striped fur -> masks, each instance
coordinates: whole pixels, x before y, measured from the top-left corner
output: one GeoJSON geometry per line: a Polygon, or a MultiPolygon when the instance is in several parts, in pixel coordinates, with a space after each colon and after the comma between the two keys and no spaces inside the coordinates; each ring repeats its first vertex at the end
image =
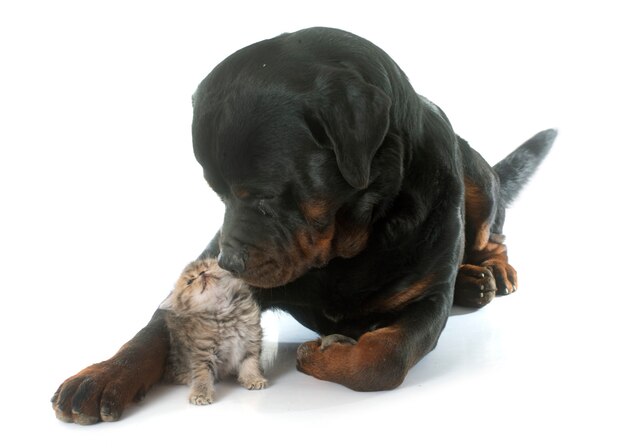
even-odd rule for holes
{"type": "Polygon", "coordinates": [[[190,402],[198,405],[211,404],[214,399],[214,383],[226,375],[237,374],[239,382],[248,389],[263,389],[267,383],[261,372],[260,357],[262,342],[262,330],[260,324],[260,310],[249,288],[246,284],[218,266],[214,259],[200,259],[189,264],[178,279],[174,289],[161,305],[161,309],[167,310],[166,321],[170,331],[171,348],[166,369],[165,381],[191,385],[190,402]]]}

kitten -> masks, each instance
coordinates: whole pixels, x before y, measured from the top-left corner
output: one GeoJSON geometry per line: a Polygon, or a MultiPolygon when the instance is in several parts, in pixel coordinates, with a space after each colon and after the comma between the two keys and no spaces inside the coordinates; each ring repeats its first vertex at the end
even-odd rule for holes
{"type": "Polygon", "coordinates": [[[238,382],[248,389],[263,389],[267,383],[261,372],[260,357],[262,342],[262,330],[260,324],[260,308],[253,298],[252,293],[246,284],[218,266],[215,259],[202,259],[190,263],[182,273],[173,290],[159,307],[167,311],[166,320],[170,333],[171,348],[166,368],[165,381],[191,385],[190,404],[205,405],[214,402],[214,383],[224,376],[230,374],[238,374],[238,382]]]}

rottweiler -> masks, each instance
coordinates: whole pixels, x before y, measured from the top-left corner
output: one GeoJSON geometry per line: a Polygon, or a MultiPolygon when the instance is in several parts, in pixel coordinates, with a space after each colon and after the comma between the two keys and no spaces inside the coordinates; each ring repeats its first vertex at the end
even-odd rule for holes
{"type": "MultiPolygon", "coordinates": [[[[200,257],[217,257],[219,265],[251,284],[262,309],[281,309],[320,335],[320,339],[302,344],[297,351],[297,367],[301,372],[360,391],[378,391],[398,388],[411,368],[436,346],[453,304],[481,308],[496,296],[513,293],[518,286],[516,272],[509,263],[503,233],[505,211],[548,152],[557,134],[551,129],[537,134],[493,167],[456,134],[442,109],[415,92],[402,70],[384,51],[361,37],[338,29],[310,28],[253,44],[224,59],[199,85],[193,97],[192,135],[194,155],[203,169],[205,179],[226,205],[223,225],[200,257]]],[[[62,383],[52,399],[57,418],[82,424],[118,420],[125,408],[161,379],[169,347],[169,337],[162,311],[157,310],[147,325],[109,360],[88,367],[62,383]]]]}

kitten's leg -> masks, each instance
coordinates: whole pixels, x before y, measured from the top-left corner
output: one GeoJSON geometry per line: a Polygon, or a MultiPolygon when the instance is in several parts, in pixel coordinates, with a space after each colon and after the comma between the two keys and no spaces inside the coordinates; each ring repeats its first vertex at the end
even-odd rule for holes
{"type": "Polygon", "coordinates": [[[239,368],[238,380],[240,384],[250,390],[257,389],[262,389],[266,387],[267,381],[263,376],[261,372],[260,361],[260,352],[255,353],[248,353],[242,362],[239,368]]]}
{"type": "Polygon", "coordinates": [[[189,396],[189,403],[196,405],[204,405],[211,404],[214,400],[214,384],[217,376],[215,364],[211,361],[199,361],[193,362],[191,368],[191,392],[189,396]]]}

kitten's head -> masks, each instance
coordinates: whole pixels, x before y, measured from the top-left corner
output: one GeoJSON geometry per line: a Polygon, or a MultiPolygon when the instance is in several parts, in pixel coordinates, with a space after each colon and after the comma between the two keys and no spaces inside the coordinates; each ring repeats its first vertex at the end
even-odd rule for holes
{"type": "Polygon", "coordinates": [[[193,262],[188,265],[178,279],[174,289],[165,300],[161,303],[160,308],[173,311],[179,313],[208,311],[218,306],[222,303],[230,301],[234,295],[243,289],[247,289],[247,285],[228,272],[219,267],[215,259],[201,259],[193,262]]]}

